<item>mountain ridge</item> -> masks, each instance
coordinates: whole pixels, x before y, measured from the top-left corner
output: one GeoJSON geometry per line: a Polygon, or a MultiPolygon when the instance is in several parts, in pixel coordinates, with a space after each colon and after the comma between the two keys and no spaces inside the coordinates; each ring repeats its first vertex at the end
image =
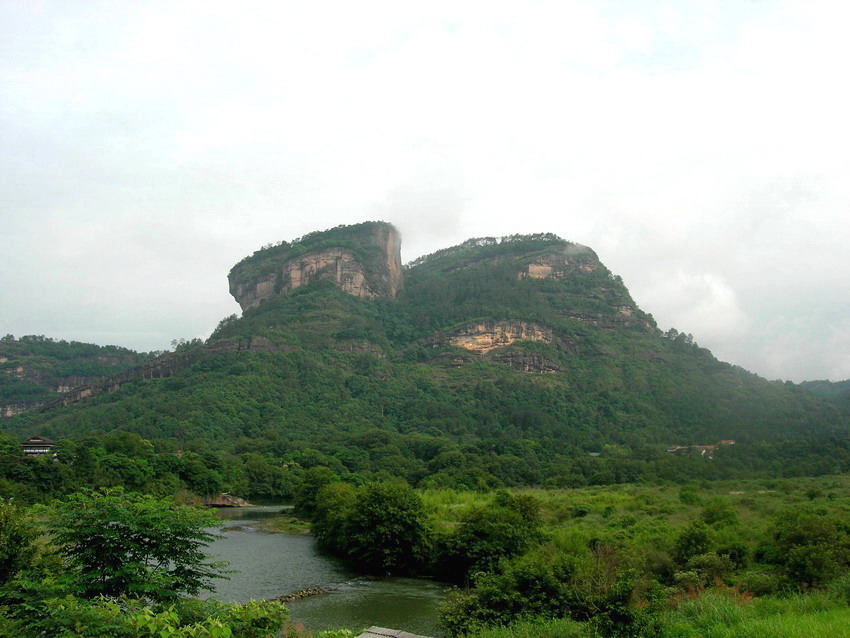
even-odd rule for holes
{"type": "MultiPolygon", "coordinates": [[[[716,455],[714,468],[733,461],[739,472],[749,471],[741,450],[768,445],[771,455],[782,455],[781,441],[845,441],[850,431],[848,411],[791,385],[768,381],[715,358],[688,335],[658,329],[652,317],[636,305],[620,277],[610,272],[593,251],[550,234],[475,239],[410,262],[395,295],[365,297],[346,289],[335,276],[314,277],[224,320],[205,343],[191,343],[147,369],[179,360],[167,374],[128,373],[87,399],[6,420],[4,426],[22,434],[37,431],[52,438],[76,436],[94,429],[133,431],[161,447],[200,446],[233,451],[255,449],[264,441],[285,458],[302,459],[306,451],[349,471],[385,471],[416,483],[424,480],[475,483],[474,476],[493,484],[571,483],[570,476],[623,478],[631,463],[648,475],[683,461],[663,457],[667,447],[736,439],[741,444],[716,455]],[[582,459],[610,447],[626,454],[604,471],[582,459]],[[440,456],[454,450],[463,460],[440,456]]],[[[370,227],[368,222],[346,236],[346,227],[332,229],[332,235],[357,256],[356,238],[370,227]]],[[[328,235],[315,233],[298,257],[318,245],[327,250],[328,235]]],[[[292,243],[276,252],[275,269],[291,257],[292,243]]],[[[359,254],[387,255],[386,251],[373,245],[359,254]]]]}

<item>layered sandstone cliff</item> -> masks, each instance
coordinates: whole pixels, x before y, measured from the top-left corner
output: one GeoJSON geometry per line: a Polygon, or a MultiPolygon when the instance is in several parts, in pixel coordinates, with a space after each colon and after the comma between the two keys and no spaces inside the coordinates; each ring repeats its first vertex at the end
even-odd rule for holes
{"type": "Polygon", "coordinates": [[[260,306],[265,301],[316,280],[330,280],[341,290],[354,296],[367,299],[395,297],[403,284],[399,233],[392,225],[382,222],[367,222],[351,226],[340,227],[324,232],[311,234],[291,244],[284,243],[257,252],[234,267],[228,277],[231,293],[244,311],[260,306]]]}
{"type": "MultiPolygon", "coordinates": [[[[534,322],[515,320],[513,321],[494,321],[473,323],[434,341],[433,345],[438,346],[444,344],[459,347],[492,361],[504,364],[524,372],[537,373],[553,373],[561,370],[560,364],[550,358],[534,352],[511,347],[521,342],[536,342],[555,346],[560,351],[569,354],[577,354],[577,349],[571,341],[560,336],[552,329],[534,322]]],[[[455,365],[462,365],[476,358],[460,357],[454,356],[451,361],[455,365]]]]}
{"type": "Polygon", "coordinates": [[[532,322],[520,321],[491,321],[471,324],[449,335],[446,341],[451,345],[456,346],[482,354],[486,354],[495,349],[509,346],[518,341],[535,341],[550,344],[555,343],[564,349],[568,349],[567,345],[549,328],[532,322]]]}

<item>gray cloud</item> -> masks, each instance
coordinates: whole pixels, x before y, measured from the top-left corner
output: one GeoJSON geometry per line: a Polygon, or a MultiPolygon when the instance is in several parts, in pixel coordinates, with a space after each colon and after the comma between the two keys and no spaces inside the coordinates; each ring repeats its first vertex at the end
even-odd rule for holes
{"type": "Polygon", "coordinates": [[[264,244],[322,228],[381,217],[401,227],[405,261],[474,236],[550,231],[593,248],[662,326],[686,331],[723,358],[772,378],[850,377],[848,273],[850,134],[845,122],[850,100],[841,80],[850,50],[843,28],[848,11],[842,3],[759,2],[651,3],[544,0],[519,6],[508,3],[280,2],[151,2],[135,5],[65,1],[0,4],[0,228],[4,242],[0,329],[158,350],[177,337],[203,336],[238,307],[227,293],[225,274],[235,262],[264,244]]]}

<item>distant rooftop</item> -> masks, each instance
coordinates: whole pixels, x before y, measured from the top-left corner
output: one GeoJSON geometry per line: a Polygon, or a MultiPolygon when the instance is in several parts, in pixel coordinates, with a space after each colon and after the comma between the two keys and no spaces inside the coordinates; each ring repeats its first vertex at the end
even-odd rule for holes
{"type": "Polygon", "coordinates": [[[55,444],[52,440],[46,437],[34,436],[22,443],[23,453],[27,455],[32,455],[45,454],[49,452],[55,444]]]}

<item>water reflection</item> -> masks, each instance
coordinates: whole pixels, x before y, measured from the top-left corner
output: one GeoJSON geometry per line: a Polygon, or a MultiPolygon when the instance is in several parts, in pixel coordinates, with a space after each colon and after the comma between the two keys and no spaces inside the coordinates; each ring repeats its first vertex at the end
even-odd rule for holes
{"type": "Polygon", "coordinates": [[[336,561],[318,553],[311,536],[265,533],[250,525],[255,521],[276,515],[284,508],[280,504],[244,508],[219,509],[218,516],[223,519],[222,536],[207,548],[207,553],[230,562],[230,568],[238,571],[227,580],[219,581],[207,596],[225,601],[245,602],[252,599],[267,599],[308,588],[324,588],[328,593],[288,603],[293,619],[313,631],[335,628],[363,629],[371,625],[400,628],[410,632],[434,636],[440,635],[436,624],[437,606],[446,588],[429,580],[406,578],[365,578],[346,569],[336,561]]]}

